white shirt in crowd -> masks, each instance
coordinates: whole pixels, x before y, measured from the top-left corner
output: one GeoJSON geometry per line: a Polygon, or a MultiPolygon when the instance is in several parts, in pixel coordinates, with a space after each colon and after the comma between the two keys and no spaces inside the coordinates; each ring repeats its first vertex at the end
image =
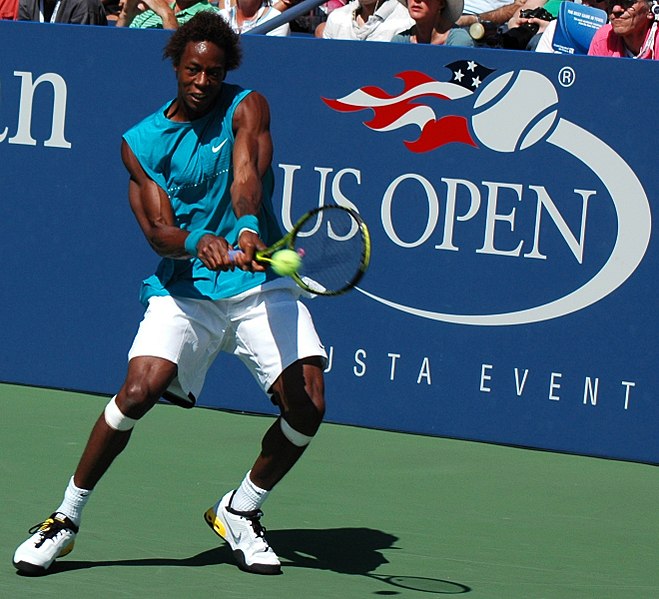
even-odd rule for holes
{"type": "Polygon", "coordinates": [[[383,41],[391,41],[393,36],[412,27],[415,23],[409,15],[407,8],[397,0],[385,0],[363,26],[359,26],[356,19],[356,12],[360,5],[359,0],[353,0],[346,5],[332,11],[328,16],[323,33],[323,38],[330,39],[383,41]]]}
{"type": "Polygon", "coordinates": [[[464,0],[463,14],[477,15],[491,11],[502,7],[511,4],[512,0],[464,0]]]}
{"type": "MultiPolygon", "coordinates": [[[[229,24],[235,33],[242,34],[282,14],[280,11],[271,6],[269,2],[265,1],[258,10],[254,18],[248,21],[244,21],[241,26],[238,23],[236,13],[237,9],[236,6],[220,10],[219,13],[229,24]]],[[[286,36],[290,35],[290,27],[288,23],[282,25],[267,33],[268,36],[286,36]]]]}

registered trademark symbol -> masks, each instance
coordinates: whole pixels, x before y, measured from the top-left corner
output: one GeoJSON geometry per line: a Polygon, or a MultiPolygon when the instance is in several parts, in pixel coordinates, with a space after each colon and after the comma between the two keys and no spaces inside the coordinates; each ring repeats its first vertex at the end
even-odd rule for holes
{"type": "Polygon", "coordinates": [[[566,88],[572,86],[576,79],[576,74],[572,67],[563,67],[559,72],[558,77],[558,81],[561,86],[566,88]]]}

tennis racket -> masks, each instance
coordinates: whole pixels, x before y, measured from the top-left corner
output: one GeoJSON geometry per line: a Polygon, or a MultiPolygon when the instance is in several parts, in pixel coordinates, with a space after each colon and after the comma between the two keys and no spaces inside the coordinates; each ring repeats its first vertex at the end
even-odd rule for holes
{"type": "MultiPolygon", "coordinates": [[[[271,263],[273,254],[282,249],[291,249],[301,257],[301,264],[297,272],[290,275],[297,285],[306,291],[315,295],[332,296],[343,294],[356,286],[368,268],[371,247],[369,231],[366,224],[356,211],[339,205],[326,205],[312,210],[304,214],[284,237],[266,249],[258,251],[255,257],[258,262],[265,264],[271,263]]],[[[228,253],[233,256],[241,250],[232,250],[228,253]]]]}

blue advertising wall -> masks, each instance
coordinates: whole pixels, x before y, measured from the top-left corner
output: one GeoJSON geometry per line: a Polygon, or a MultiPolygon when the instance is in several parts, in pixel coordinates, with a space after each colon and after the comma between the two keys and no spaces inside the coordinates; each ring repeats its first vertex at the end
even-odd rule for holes
{"type": "MultiPolygon", "coordinates": [[[[659,419],[656,335],[658,246],[652,226],[657,203],[656,114],[659,74],[657,62],[548,55],[509,51],[244,36],[245,64],[228,79],[263,92],[271,104],[277,183],[275,201],[285,226],[311,207],[331,201],[355,206],[368,222],[373,240],[372,265],[359,289],[343,297],[311,300],[310,306],[331,358],[327,373],[328,421],[647,462],[659,463],[659,419]]],[[[0,380],[113,394],[123,380],[127,352],[143,311],[137,299],[140,280],[152,272],[158,260],[141,235],[127,202],[127,178],[119,157],[121,132],[175,95],[175,75],[160,53],[169,33],[5,22],[0,23],[0,221],[2,245],[0,380]]],[[[273,408],[233,357],[221,357],[209,374],[200,405],[267,413],[273,408]]]]}

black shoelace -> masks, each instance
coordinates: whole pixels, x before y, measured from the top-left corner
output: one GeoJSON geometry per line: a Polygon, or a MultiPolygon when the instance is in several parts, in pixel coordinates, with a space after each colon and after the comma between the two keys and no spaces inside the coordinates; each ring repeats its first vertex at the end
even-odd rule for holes
{"type": "Polygon", "coordinates": [[[263,516],[263,512],[261,510],[257,510],[249,512],[243,512],[232,509],[230,506],[227,506],[226,510],[233,514],[244,518],[250,521],[250,523],[257,537],[261,538],[265,541],[264,535],[267,529],[261,524],[260,518],[263,516]]]}
{"type": "Polygon", "coordinates": [[[40,540],[35,545],[38,549],[46,540],[54,538],[60,531],[67,529],[77,532],[77,527],[67,518],[64,520],[58,518],[53,515],[41,523],[35,525],[28,530],[29,534],[40,533],[40,540]]]}
{"type": "Polygon", "coordinates": [[[256,535],[264,540],[264,535],[266,531],[265,527],[261,523],[260,519],[263,514],[261,511],[257,511],[255,515],[244,516],[249,520],[256,535]]]}

